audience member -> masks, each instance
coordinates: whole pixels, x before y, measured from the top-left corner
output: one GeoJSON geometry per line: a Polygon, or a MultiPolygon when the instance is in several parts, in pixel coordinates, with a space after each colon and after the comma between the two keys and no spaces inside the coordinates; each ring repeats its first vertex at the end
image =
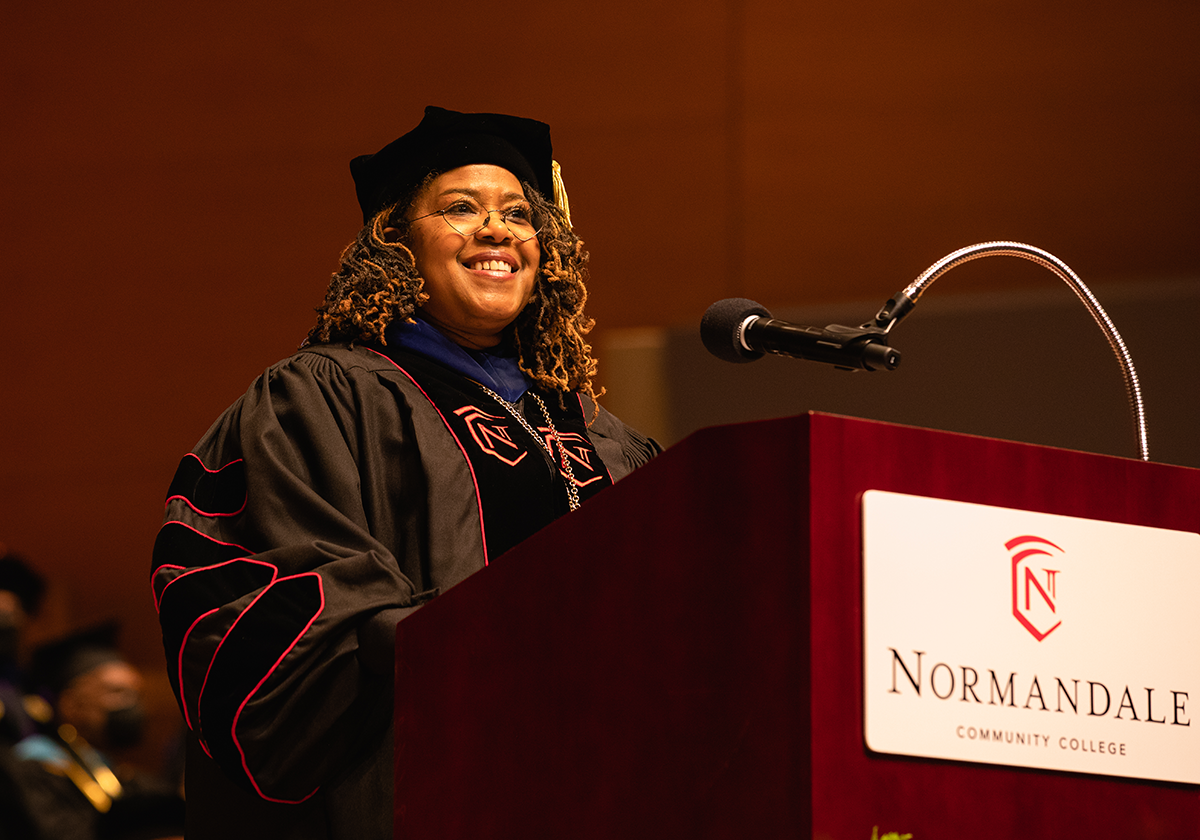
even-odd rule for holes
{"type": "MultiPolygon", "coordinates": [[[[139,672],[119,654],[116,643],[117,624],[109,623],[79,632],[38,648],[30,666],[30,684],[48,700],[53,709],[53,723],[47,731],[27,737],[16,746],[16,755],[25,761],[20,774],[34,818],[46,840],[80,840],[117,836],[123,820],[138,813],[138,800],[150,796],[179,799],[168,787],[148,773],[121,762],[128,750],[139,743],[143,731],[142,678],[139,672]]],[[[137,836],[173,836],[166,833],[137,836]]]]}
{"type": "Polygon", "coordinates": [[[37,730],[38,718],[45,724],[48,708],[34,700],[27,700],[20,660],[22,634],[27,624],[38,613],[46,586],[44,579],[28,565],[26,561],[0,544],[0,743],[11,745],[33,734],[37,730]]]}

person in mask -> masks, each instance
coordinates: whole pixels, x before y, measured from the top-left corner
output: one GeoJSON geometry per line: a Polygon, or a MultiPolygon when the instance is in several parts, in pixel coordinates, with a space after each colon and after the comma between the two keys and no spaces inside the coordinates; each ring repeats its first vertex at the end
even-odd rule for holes
{"type": "Polygon", "coordinates": [[[54,716],[47,732],[31,736],[18,743],[14,751],[23,762],[22,783],[43,837],[91,840],[116,801],[160,790],[161,785],[152,777],[120,763],[130,749],[139,743],[143,733],[142,674],[120,655],[116,645],[117,625],[110,622],[41,646],[34,654],[30,670],[30,684],[50,702],[54,716]]]}

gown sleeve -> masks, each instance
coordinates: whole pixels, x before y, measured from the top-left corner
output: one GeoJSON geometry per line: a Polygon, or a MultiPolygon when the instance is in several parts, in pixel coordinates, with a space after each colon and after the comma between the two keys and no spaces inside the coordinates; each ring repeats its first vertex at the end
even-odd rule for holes
{"type": "Polygon", "coordinates": [[[396,622],[432,596],[403,575],[393,553],[376,535],[380,505],[363,503],[375,477],[364,473],[361,462],[394,463],[400,475],[395,517],[405,519],[403,466],[411,461],[411,427],[373,405],[340,365],[327,356],[302,353],[268,370],[215,424],[180,465],[168,493],[165,520],[155,543],[152,580],[170,679],[187,724],[205,750],[231,779],[264,799],[277,802],[303,801],[381,739],[392,715],[391,642],[396,622]],[[375,448],[370,458],[362,459],[363,447],[375,448]]]}
{"type": "Polygon", "coordinates": [[[627,425],[602,406],[598,406],[587,395],[579,394],[579,401],[584,418],[591,418],[587,431],[590,440],[608,469],[614,481],[618,481],[634,470],[644,465],[663,451],[658,442],[627,425]]]}

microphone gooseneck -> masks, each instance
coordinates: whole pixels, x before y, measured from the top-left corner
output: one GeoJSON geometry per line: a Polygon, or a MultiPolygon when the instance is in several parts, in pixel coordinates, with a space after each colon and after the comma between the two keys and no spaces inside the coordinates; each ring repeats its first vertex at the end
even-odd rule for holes
{"type": "Polygon", "coordinates": [[[1139,381],[1130,353],[1105,310],[1091,291],[1071,268],[1051,253],[1027,244],[1013,241],[990,241],[969,246],[955,251],[936,262],[885,304],[875,318],[874,325],[886,333],[913,309],[921,296],[933,282],[953,268],[966,262],[990,256],[1009,256],[1025,259],[1048,269],[1066,283],[1085,307],[1104,335],[1121,368],[1134,425],[1139,458],[1147,462],[1150,458],[1147,439],[1147,427],[1144,404],[1139,381]]]}
{"type": "Polygon", "coordinates": [[[824,328],[806,327],[772,319],[769,312],[754,301],[735,297],[712,304],[701,321],[701,337],[707,349],[719,358],[738,363],[756,360],[768,352],[832,364],[842,369],[892,370],[899,364],[900,354],[888,346],[889,331],[913,310],[919,298],[936,279],[960,264],[987,256],[1016,256],[1046,267],[1069,285],[1103,332],[1122,369],[1134,423],[1140,459],[1149,461],[1144,403],[1138,378],[1128,349],[1102,306],[1080,278],[1061,260],[1045,251],[1020,242],[994,241],[968,246],[942,258],[884,304],[873,320],[856,329],[832,324],[824,328]]]}

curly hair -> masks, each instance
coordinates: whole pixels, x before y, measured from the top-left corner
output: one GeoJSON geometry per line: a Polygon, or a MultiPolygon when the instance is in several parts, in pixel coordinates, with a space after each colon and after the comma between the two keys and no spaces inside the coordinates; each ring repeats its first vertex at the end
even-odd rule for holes
{"type": "MultiPolygon", "coordinates": [[[[584,338],[595,322],[584,314],[588,255],[580,238],[575,234],[562,212],[528,183],[521,184],[539,223],[541,258],[532,296],[511,327],[521,369],[543,390],[561,392],[580,391],[595,400],[605,391],[596,392],[593,383],[597,364],[584,338]]],[[[339,270],[332,276],[323,304],[317,308],[317,321],[301,346],[338,342],[385,344],[384,332],[396,317],[411,322],[416,311],[429,299],[409,244],[409,222],[404,218],[418,194],[438,173],[432,173],[400,201],[375,215],[341,254],[339,270]],[[396,241],[386,241],[383,231],[386,227],[396,227],[401,233],[396,241]]]]}

